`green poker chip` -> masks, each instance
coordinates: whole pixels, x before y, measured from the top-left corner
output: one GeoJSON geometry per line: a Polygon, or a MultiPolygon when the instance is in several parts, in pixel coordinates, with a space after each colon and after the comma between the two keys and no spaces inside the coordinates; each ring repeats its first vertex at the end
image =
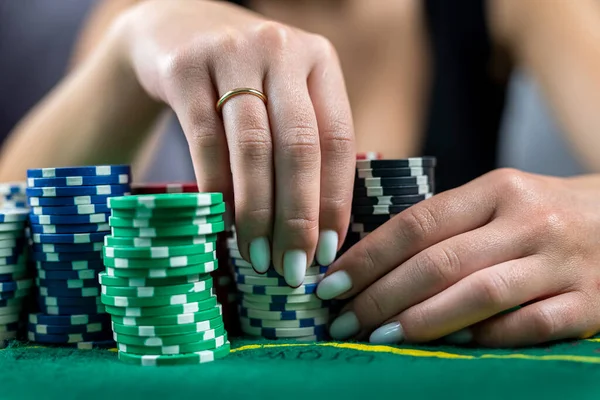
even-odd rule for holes
{"type": "Polygon", "coordinates": [[[213,234],[223,232],[225,227],[224,222],[218,222],[212,224],[190,225],[185,225],[154,228],[112,228],[112,233],[114,236],[129,237],[146,237],[150,238],[159,237],[168,237],[197,236],[213,234]]]}
{"type": "Polygon", "coordinates": [[[188,284],[212,279],[210,274],[198,274],[182,276],[178,276],[169,278],[121,278],[107,275],[105,272],[100,272],[98,276],[100,284],[104,286],[131,287],[153,287],[188,284]]]}
{"type": "Polygon", "coordinates": [[[141,269],[166,268],[170,267],[172,268],[185,267],[205,263],[211,261],[215,261],[217,258],[216,251],[208,253],[184,256],[178,256],[166,258],[146,259],[136,259],[122,258],[104,257],[104,265],[107,267],[129,269],[141,269]]]}
{"type": "Polygon", "coordinates": [[[177,335],[182,335],[205,332],[216,328],[223,325],[223,320],[221,316],[209,320],[201,321],[189,324],[173,325],[147,326],[132,326],[124,325],[113,322],[112,327],[114,333],[140,337],[157,337],[177,335]]]}
{"type": "Polygon", "coordinates": [[[196,302],[207,299],[213,295],[212,289],[201,292],[189,293],[180,295],[145,297],[110,296],[102,294],[100,298],[102,304],[109,306],[122,307],[158,307],[163,306],[183,304],[196,302]]]}
{"type": "Polygon", "coordinates": [[[106,273],[110,276],[125,278],[159,278],[178,277],[196,274],[205,274],[215,271],[218,267],[218,261],[217,260],[185,267],[169,268],[157,268],[135,269],[126,269],[106,267],[106,273]]]}
{"type": "Polygon", "coordinates": [[[223,221],[222,215],[211,215],[207,216],[203,216],[191,218],[181,218],[159,219],[129,219],[110,216],[108,222],[111,227],[140,228],[155,227],[163,227],[185,225],[198,225],[210,223],[215,223],[223,221]]]}
{"type": "Polygon", "coordinates": [[[120,247],[127,247],[144,248],[168,246],[183,246],[196,244],[215,243],[218,235],[214,234],[210,235],[187,237],[153,238],[121,237],[110,236],[110,235],[105,236],[104,241],[105,246],[120,247]]]}
{"type": "Polygon", "coordinates": [[[218,317],[222,315],[222,307],[220,304],[216,304],[213,308],[193,313],[177,314],[149,317],[129,317],[112,315],[112,322],[127,326],[151,326],[174,325],[179,325],[195,323],[210,320],[218,317]]]}
{"type": "Polygon", "coordinates": [[[191,365],[207,363],[226,357],[230,352],[230,344],[228,342],[217,348],[190,353],[171,355],[139,355],[118,351],[118,359],[127,364],[146,366],[162,366],[185,365],[191,365]]]}
{"type": "Polygon", "coordinates": [[[213,286],[213,282],[211,278],[203,281],[178,285],[161,286],[151,287],[129,287],[107,286],[102,286],[102,294],[111,296],[142,297],[166,296],[202,292],[211,289],[213,286]]]}
{"type": "Polygon", "coordinates": [[[157,346],[153,347],[118,344],[118,350],[125,353],[143,355],[166,355],[185,354],[218,348],[228,342],[228,336],[226,332],[224,335],[216,337],[216,338],[187,344],[167,346],[157,346]]]}
{"type": "Polygon", "coordinates": [[[213,252],[216,250],[216,244],[211,242],[207,243],[195,244],[180,246],[167,246],[140,248],[138,247],[117,247],[105,246],[103,250],[104,254],[104,257],[117,258],[140,259],[158,259],[181,256],[185,256],[203,254],[213,252]]]}
{"type": "Polygon", "coordinates": [[[189,218],[193,218],[202,216],[222,214],[226,212],[226,207],[225,203],[220,203],[212,206],[180,208],[173,208],[163,209],[159,208],[151,209],[147,208],[129,209],[113,209],[111,213],[113,217],[132,219],[168,219],[189,218]]]}
{"type": "Polygon", "coordinates": [[[220,193],[178,193],[175,194],[134,195],[130,196],[113,197],[108,199],[108,206],[112,209],[142,209],[146,208],[150,209],[161,208],[176,208],[203,207],[215,205],[223,202],[223,195],[220,193]]]}
{"type": "Polygon", "coordinates": [[[205,311],[216,307],[217,303],[216,297],[210,297],[208,299],[192,303],[174,305],[159,307],[139,308],[141,307],[120,307],[106,306],[106,312],[113,316],[130,317],[140,318],[168,316],[182,314],[196,313],[201,311],[205,311]]]}
{"type": "Polygon", "coordinates": [[[202,332],[180,335],[163,336],[147,337],[143,337],[113,333],[113,337],[116,342],[121,344],[141,346],[156,347],[177,345],[193,343],[213,339],[226,333],[224,325],[220,325],[214,329],[202,332]]]}

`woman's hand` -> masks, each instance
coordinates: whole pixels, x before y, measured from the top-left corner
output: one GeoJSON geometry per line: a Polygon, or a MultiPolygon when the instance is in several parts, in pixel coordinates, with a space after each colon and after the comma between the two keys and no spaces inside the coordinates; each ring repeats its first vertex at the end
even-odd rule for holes
{"type": "Polygon", "coordinates": [[[352,120],[342,74],[335,51],[326,39],[271,21],[237,7],[219,2],[185,1],[147,1],[124,14],[115,26],[124,59],[132,68],[138,81],[150,96],[169,105],[176,113],[187,137],[200,191],[219,191],[228,194],[234,193],[236,224],[240,253],[260,272],[266,271],[272,261],[277,271],[282,273],[290,287],[302,284],[306,268],[315,255],[320,264],[327,265],[334,260],[338,246],[344,239],[350,213],[355,157],[352,120]],[[263,92],[268,98],[266,106],[260,98],[250,95],[235,96],[224,104],[221,116],[215,109],[216,102],[224,93],[239,88],[251,88],[263,92]]]}
{"type": "Polygon", "coordinates": [[[463,342],[471,341],[486,346],[522,346],[560,339],[589,337],[600,330],[600,209],[599,176],[592,176],[570,180],[533,175],[511,170],[497,170],[456,189],[438,195],[414,206],[394,218],[354,246],[333,264],[316,292],[322,299],[355,297],[331,326],[331,334],[335,339],[364,338],[370,334],[370,341],[375,343],[426,342],[454,334],[448,338],[463,342]],[[514,312],[502,313],[518,306],[522,306],[514,312]]]}

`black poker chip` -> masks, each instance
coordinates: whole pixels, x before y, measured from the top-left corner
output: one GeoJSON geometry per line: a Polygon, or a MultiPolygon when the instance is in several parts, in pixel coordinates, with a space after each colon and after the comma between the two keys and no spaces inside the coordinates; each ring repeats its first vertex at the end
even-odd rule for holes
{"type": "Polygon", "coordinates": [[[354,206],[386,205],[414,204],[421,201],[425,200],[431,197],[431,194],[423,194],[419,195],[391,196],[375,196],[371,197],[361,196],[354,196],[352,202],[354,206]]]}
{"type": "Polygon", "coordinates": [[[361,169],[384,168],[400,168],[423,167],[435,167],[437,162],[435,157],[416,157],[414,158],[401,159],[393,160],[357,160],[356,164],[356,168],[361,169]]]}
{"type": "Polygon", "coordinates": [[[413,205],[407,204],[409,205],[403,204],[405,205],[390,205],[360,206],[353,206],[351,210],[352,215],[383,215],[396,214],[401,212],[407,209],[413,205]]]}
{"type": "Polygon", "coordinates": [[[398,177],[421,176],[425,176],[434,177],[434,168],[423,168],[419,167],[417,168],[402,168],[362,169],[356,169],[356,177],[359,178],[387,177],[398,177]]]}
{"type": "Polygon", "coordinates": [[[381,225],[387,222],[398,214],[386,214],[384,215],[352,215],[351,219],[351,223],[365,223],[369,224],[374,223],[381,225]]]}
{"type": "Polygon", "coordinates": [[[427,176],[419,176],[417,177],[409,176],[406,177],[398,177],[388,178],[384,177],[368,178],[359,178],[355,179],[354,186],[357,187],[376,187],[399,186],[422,185],[433,185],[435,179],[427,176]]]}
{"type": "Polygon", "coordinates": [[[413,195],[433,193],[434,189],[433,185],[406,185],[408,186],[366,187],[355,187],[353,191],[353,197],[371,197],[392,196],[413,195]]]}

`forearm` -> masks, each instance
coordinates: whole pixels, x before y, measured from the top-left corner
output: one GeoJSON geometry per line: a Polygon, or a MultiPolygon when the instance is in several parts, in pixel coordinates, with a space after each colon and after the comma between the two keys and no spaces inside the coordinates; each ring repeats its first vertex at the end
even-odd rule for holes
{"type": "Polygon", "coordinates": [[[600,170],[600,106],[600,4],[595,0],[580,0],[573,2],[566,0],[513,0],[492,0],[490,4],[492,23],[497,37],[507,45],[518,62],[530,70],[541,87],[568,137],[576,150],[591,169],[600,170]]]}
{"type": "Polygon", "coordinates": [[[48,95],[14,130],[2,149],[0,160],[0,180],[22,179],[27,168],[82,164],[107,163],[130,163],[145,135],[161,108],[159,104],[150,99],[138,84],[133,74],[121,60],[116,39],[107,39],[87,60],[48,95]]]}

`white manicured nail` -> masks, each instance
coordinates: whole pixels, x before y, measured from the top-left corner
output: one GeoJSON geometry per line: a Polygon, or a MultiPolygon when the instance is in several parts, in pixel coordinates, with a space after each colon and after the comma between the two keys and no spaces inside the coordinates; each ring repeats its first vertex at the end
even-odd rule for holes
{"type": "Polygon", "coordinates": [[[352,288],[352,283],[350,275],[344,270],[339,270],[324,278],[318,285],[316,293],[319,298],[325,300],[329,300],[334,298],[346,292],[352,288]]]}
{"type": "Polygon", "coordinates": [[[305,251],[301,250],[289,250],[284,253],[283,262],[284,277],[287,284],[292,287],[298,287],[303,283],[306,272],[307,264],[307,255],[305,251]]]}
{"type": "Polygon", "coordinates": [[[401,325],[397,322],[393,322],[382,326],[374,331],[370,336],[369,341],[375,344],[392,344],[401,343],[404,339],[404,333],[401,325]]]}
{"type": "Polygon", "coordinates": [[[271,263],[271,255],[269,242],[266,237],[261,237],[255,239],[251,242],[249,247],[250,259],[253,269],[260,273],[266,273],[271,263]]]}
{"type": "Polygon", "coordinates": [[[334,261],[337,254],[338,240],[338,236],[337,232],[330,230],[320,231],[316,252],[316,259],[319,264],[323,266],[328,266],[334,261]]]}
{"type": "Polygon", "coordinates": [[[470,329],[466,328],[450,334],[443,338],[444,341],[451,344],[462,345],[470,343],[473,339],[473,335],[470,329]]]}
{"type": "Polygon", "coordinates": [[[360,324],[356,316],[353,312],[350,311],[343,314],[333,321],[331,325],[329,330],[330,336],[334,339],[338,340],[342,340],[347,339],[357,334],[360,330],[360,324]]]}

